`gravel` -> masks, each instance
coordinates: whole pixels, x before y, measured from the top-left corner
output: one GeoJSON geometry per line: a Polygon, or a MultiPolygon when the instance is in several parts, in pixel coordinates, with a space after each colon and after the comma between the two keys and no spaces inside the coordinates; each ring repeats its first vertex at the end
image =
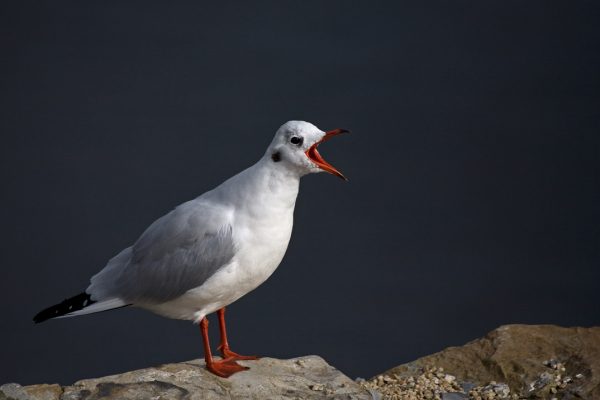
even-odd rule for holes
{"type": "Polygon", "coordinates": [[[457,399],[490,400],[542,399],[557,400],[568,397],[570,385],[585,378],[582,374],[577,374],[574,378],[567,374],[565,363],[555,359],[551,359],[543,362],[546,369],[534,381],[524,383],[525,390],[520,392],[514,388],[512,390],[507,383],[493,381],[477,386],[470,382],[459,382],[455,376],[439,367],[430,367],[422,368],[409,375],[403,376],[397,374],[389,375],[383,374],[377,376],[367,381],[358,377],[356,381],[364,388],[378,395],[384,400],[444,400],[457,399]]]}

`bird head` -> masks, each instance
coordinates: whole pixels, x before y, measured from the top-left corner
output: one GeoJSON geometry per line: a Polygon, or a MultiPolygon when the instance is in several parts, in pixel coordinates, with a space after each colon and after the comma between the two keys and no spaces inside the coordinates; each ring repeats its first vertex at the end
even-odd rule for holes
{"type": "Polygon", "coordinates": [[[267,151],[266,156],[269,157],[271,162],[278,164],[295,172],[300,176],[310,173],[320,172],[324,171],[346,180],[345,176],[329,163],[323,159],[317,149],[320,144],[328,140],[332,137],[350,131],[343,129],[336,129],[328,131],[322,131],[312,124],[304,121],[288,121],[278,129],[272,142],[267,151]]]}

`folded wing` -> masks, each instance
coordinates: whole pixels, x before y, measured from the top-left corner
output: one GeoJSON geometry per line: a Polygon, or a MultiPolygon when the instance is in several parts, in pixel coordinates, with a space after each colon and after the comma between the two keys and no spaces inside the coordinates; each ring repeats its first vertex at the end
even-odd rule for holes
{"type": "Polygon", "coordinates": [[[91,279],[91,284],[86,291],[95,300],[104,301],[108,299],[118,298],[129,304],[149,304],[165,302],[177,298],[189,290],[200,286],[212,275],[232,260],[236,250],[233,238],[232,223],[233,213],[226,207],[209,203],[200,199],[195,199],[181,205],[156,221],[147,229],[133,246],[125,249],[110,261],[105,268],[91,279]]]}

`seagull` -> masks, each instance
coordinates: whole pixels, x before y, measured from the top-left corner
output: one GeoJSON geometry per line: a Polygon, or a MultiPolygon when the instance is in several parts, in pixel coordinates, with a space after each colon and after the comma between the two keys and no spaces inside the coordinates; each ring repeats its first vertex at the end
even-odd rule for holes
{"type": "Polygon", "coordinates": [[[237,363],[236,360],[255,360],[257,356],[244,356],[231,351],[227,338],[225,319],[225,308],[263,283],[277,268],[284,257],[292,232],[294,208],[299,189],[300,178],[305,175],[324,171],[347,180],[341,172],[324,160],[317,150],[319,145],[334,136],[348,132],[345,128],[322,131],[312,124],[304,121],[289,121],[279,128],[263,156],[258,162],[209,191],[190,201],[183,203],[151,224],[133,245],[124,249],[109,261],[103,269],[91,278],[90,284],[84,292],[41,311],[33,319],[36,324],[50,319],[84,315],[129,306],[139,307],[168,318],[190,320],[199,325],[202,336],[206,368],[215,375],[226,378],[248,368],[237,363]],[[221,359],[213,359],[209,340],[207,315],[217,312],[219,322],[221,359]]]}

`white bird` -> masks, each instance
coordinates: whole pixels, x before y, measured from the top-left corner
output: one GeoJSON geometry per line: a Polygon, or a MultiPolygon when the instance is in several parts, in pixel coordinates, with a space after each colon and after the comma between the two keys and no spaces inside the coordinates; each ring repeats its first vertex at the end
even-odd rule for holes
{"type": "Polygon", "coordinates": [[[237,364],[234,360],[258,358],[253,356],[242,356],[231,351],[227,340],[224,315],[225,307],[259,286],[275,271],[285,254],[292,232],[293,214],[301,177],[307,174],[324,171],[346,179],[338,170],[324,160],[317,150],[318,145],[333,136],[349,131],[338,129],[325,132],[310,123],[302,121],[289,121],[279,128],[263,157],[255,164],[193,200],[183,203],[150,225],[136,242],[112,258],[102,270],[91,278],[91,283],[84,292],[38,313],[33,319],[37,323],[53,318],[83,315],[128,306],[136,306],[170,318],[190,320],[200,325],[207,369],[219,376],[226,377],[248,368],[237,364]],[[221,336],[221,360],[213,360],[209,343],[207,315],[217,310],[221,336]]]}

